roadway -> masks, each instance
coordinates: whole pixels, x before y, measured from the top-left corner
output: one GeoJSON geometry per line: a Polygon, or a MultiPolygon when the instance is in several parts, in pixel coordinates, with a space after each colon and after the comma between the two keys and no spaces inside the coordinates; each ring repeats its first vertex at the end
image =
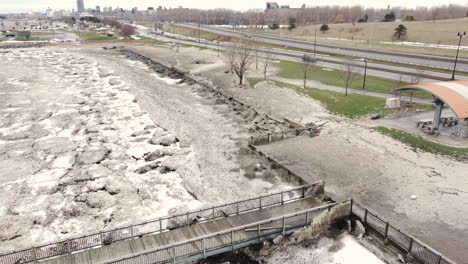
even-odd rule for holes
{"type": "MultiPolygon", "coordinates": [[[[448,80],[451,76],[451,74],[413,68],[375,63],[368,63],[367,71],[367,75],[382,78],[409,83],[431,83],[448,80]]],[[[140,26],[138,29],[139,34],[148,37],[163,41],[171,42],[207,48],[224,50],[232,43],[219,43],[206,40],[202,40],[198,43],[198,39],[169,33],[167,32],[163,35],[153,33],[148,29],[140,26]]],[[[269,53],[273,54],[273,59],[295,62],[302,62],[302,56],[308,53],[291,50],[268,48],[258,48],[258,53],[260,57],[264,57],[269,53]]],[[[317,61],[314,65],[325,68],[337,70],[344,70],[343,63],[347,63],[346,59],[317,54],[317,61]]],[[[354,71],[362,75],[364,72],[364,62],[356,60],[352,62],[354,71]]],[[[458,76],[462,80],[468,80],[468,76],[458,76]]],[[[307,55],[314,55],[310,53],[307,55]]]]}
{"type": "MultiPolygon", "coordinates": [[[[424,55],[408,53],[383,51],[354,48],[345,46],[317,44],[315,48],[317,52],[322,53],[333,54],[343,56],[347,56],[398,63],[443,69],[448,70],[452,70],[454,66],[454,58],[430,55],[424,55]]],[[[314,51],[314,43],[283,36],[274,36],[270,34],[249,33],[247,34],[259,42],[309,50],[314,51]]],[[[240,37],[245,36],[245,33],[228,29],[214,27],[212,26],[200,25],[201,30],[221,35],[236,37],[240,37]]],[[[459,71],[468,72],[468,59],[462,59],[464,58],[458,60],[457,69],[459,71]]],[[[177,25],[194,29],[198,29],[198,25],[190,24],[177,24],[177,25]]]]}

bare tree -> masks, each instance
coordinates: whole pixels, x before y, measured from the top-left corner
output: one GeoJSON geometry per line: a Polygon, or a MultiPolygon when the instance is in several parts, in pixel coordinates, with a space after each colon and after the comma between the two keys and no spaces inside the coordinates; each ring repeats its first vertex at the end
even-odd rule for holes
{"type": "Polygon", "coordinates": [[[345,96],[349,95],[348,94],[348,89],[351,84],[356,80],[359,75],[359,71],[357,67],[356,67],[351,59],[348,59],[343,62],[342,69],[342,71],[340,75],[342,78],[344,82],[345,86],[345,96]]]}
{"type": "Polygon", "coordinates": [[[239,79],[239,85],[242,85],[246,73],[253,61],[254,57],[255,50],[251,41],[244,38],[241,38],[240,42],[232,44],[226,51],[226,56],[225,58],[230,66],[232,71],[236,74],[239,79]]]}
{"type": "Polygon", "coordinates": [[[304,74],[303,77],[303,88],[306,89],[307,81],[307,76],[311,69],[318,69],[313,67],[312,67],[317,61],[317,59],[316,58],[305,54],[302,58],[304,74]]]}
{"type": "Polygon", "coordinates": [[[264,80],[267,80],[267,76],[268,68],[270,65],[274,57],[275,56],[271,53],[266,53],[266,57],[265,55],[263,63],[263,68],[264,80]]]}
{"type": "Polygon", "coordinates": [[[130,25],[125,24],[123,25],[122,25],[120,29],[121,31],[122,36],[127,37],[135,34],[135,27],[134,27],[130,25]]]}

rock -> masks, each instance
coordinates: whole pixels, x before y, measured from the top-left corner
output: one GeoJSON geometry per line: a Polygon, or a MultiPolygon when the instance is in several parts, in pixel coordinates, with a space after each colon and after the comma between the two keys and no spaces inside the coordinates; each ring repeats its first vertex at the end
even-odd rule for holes
{"type": "Polygon", "coordinates": [[[154,162],[156,163],[152,163],[139,168],[136,171],[135,169],[135,173],[142,174],[144,174],[148,172],[156,169],[160,167],[160,163],[158,162],[154,162]]]}
{"type": "Polygon", "coordinates": [[[121,81],[117,78],[112,78],[109,80],[109,84],[113,86],[118,85],[122,84],[121,83],[121,81]]]}
{"type": "Polygon", "coordinates": [[[113,196],[106,192],[90,192],[86,197],[85,202],[89,207],[94,208],[106,208],[113,205],[115,200],[113,196]]]}
{"type": "Polygon", "coordinates": [[[168,135],[157,138],[153,137],[150,142],[153,144],[158,145],[166,146],[170,146],[172,144],[176,143],[177,141],[176,137],[172,135],[168,135]]]}
{"type": "Polygon", "coordinates": [[[380,119],[381,117],[381,115],[379,114],[371,114],[370,117],[371,121],[372,120],[380,119]]]}
{"type": "Polygon", "coordinates": [[[172,156],[167,158],[163,161],[162,160],[161,167],[167,168],[165,169],[168,171],[175,171],[179,168],[183,166],[186,162],[186,160],[185,156],[177,155],[176,156],[172,156]]]}
{"type": "Polygon", "coordinates": [[[87,147],[79,156],[79,162],[83,164],[93,164],[98,163],[106,158],[106,157],[109,152],[109,151],[106,147],[102,146],[95,146],[97,147],[90,146],[92,147],[87,147]]]}
{"type": "Polygon", "coordinates": [[[107,179],[106,182],[105,188],[108,193],[112,195],[115,195],[121,192],[122,188],[122,184],[119,182],[115,180],[111,179],[107,179]]]}
{"type": "Polygon", "coordinates": [[[279,236],[274,239],[273,239],[272,243],[273,241],[273,244],[277,245],[281,244],[284,238],[281,234],[280,236],[279,236]]]}
{"type": "Polygon", "coordinates": [[[145,112],[136,112],[132,114],[134,115],[132,116],[136,117],[140,117],[146,114],[145,112]]]}
{"type": "Polygon", "coordinates": [[[165,154],[160,150],[156,150],[155,152],[147,153],[144,156],[144,160],[147,162],[156,160],[165,156],[165,154]]]}
{"type": "Polygon", "coordinates": [[[144,130],[149,130],[154,129],[157,127],[154,125],[146,125],[144,128],[144,130]]]}
{"type": "Polygon", "coordinates": [[[67,138],[63,137],[53,137],[46,139],[37,141],[33,148],[36,152],[39,151],[43,151],[50,154],[56,154],[63,153],[75,150],[77,146],[67,138]]]}
{"type": "Polygon", "coordinates": [[[364,237],[365,233],[365,231],[366,231],[364,226],[361,221],[357,220],[356,219],[356,223],[355,227],[354,232],[357,238],[362,239],[364,237]]]}
{"type": "Polygon", "coordinates": [[[411,194],[410,199],[415,200],[417,199],[417,196],[416,195],[412,195],[411,194]]]}
{"type": "Polygon", "coordinates": [[[146,130],[140,130],[133,132],[131,135],[131,137],[136,137],[138,136],[150,134],[150,131],[146,130]]]}

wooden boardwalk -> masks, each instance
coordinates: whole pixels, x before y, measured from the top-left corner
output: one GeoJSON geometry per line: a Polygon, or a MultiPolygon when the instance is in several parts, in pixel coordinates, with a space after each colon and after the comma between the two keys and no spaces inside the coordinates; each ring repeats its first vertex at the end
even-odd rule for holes
{"type": "Polygon", "coordinates": [[[287,203],[281,206],[276,206],[257,211],[249,212],[243,214],[191,225],[164,232],[118,242],[104,246],[90,249],[75,253],[41,261],[38,263],[56,264],[63,263],[80,264],[91,263],[96,264],[137,254],[171,244],[207,235],[225,230],[272,218],[277,217],[312,208],[322,204],[313,198],[306,198],[293,202],[287,203]]]}

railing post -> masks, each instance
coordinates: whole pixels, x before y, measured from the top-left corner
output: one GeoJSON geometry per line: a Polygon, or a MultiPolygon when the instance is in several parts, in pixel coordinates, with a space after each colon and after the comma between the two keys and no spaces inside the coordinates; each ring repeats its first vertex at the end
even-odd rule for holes
{"type": "Polygon", "coordinates": [[[350,211],[349,215],[351,216],[353,211],[353,199],[351,199],[350,202],[350,211]]]}
{"type": "Polygon", "coordinates": [[[257,237],[257,241],[259,244],[260,240],[260,224],[258,224],[257,228],[258,228],[257,232],[258,230],[257,237]]]}
{"type": "Polygon", "coordinates": [[[187,225],[189,224],[189,215],[187,212],[186,216],[188,217],[186,217],[187,225]]]}
{"type": "Polygon", "coordinates": [[[285,217],[283,217],[282,222],[282,235],[286,234],[285,233],[285,217]]]}
{"type": "Polygon", "coordinates": [[[302,198],[305,198],[305,188],[302,188],[302,198]]]}
{"type": "Polygon", "coordinates": [[[216,219],[215,218],[215,209],[213,206],[212,211],[212,220],[216,219]]]}
{"type": "Polygon", "coordinates": [[[384,240],[385,239],[387,239],[388,235],[389,224],[387,221],[385,228],[384,240]]]}
{"type": "Polygon", "coordinates": [[[411,253],[413,244],[413,239],[414,238],[410,237],[410,243],[408,249],[407,248],[408,253],[411,253]]]}
{"type": "Polygon", "coordinates": [[[238,216],[239,214],[239,202],[236,202],[236,212],[238,216]]]}
{"type": "Polygon", "coordinates": [[[206,249],[205,238],[202,239],[203,249],[203,255],[205,259],[206,257],[206,249]]]}
{"type": "Polygon", "coordinates": [[[73,253],[72,252],[71,244],[71,240],[67,240],[67,249],[69,254],[73,253]]]}
{"type": "Polygon", "coordinates": [[[309,212],[306,212],[306,217],[305,224],[307,227],[308,223],[309,217],[309,212]]]}
{"type": "Polygon", "coordinates": [[[134,237],[134,233],[133,226],[134,225],[130,226],[131,237],[133,238],[134,237]]]}
{"type": "Polygon", "coordinates": [[[442,257],[443,256],[439,255],[438,262],[438,264],[441,264],[442,257]]]}
{"type": "Polygon", "coordinates": [[[173,263],[176,263],[176,256],[175,251],[175,247],[172,248],[173,259],[173,263]]]}
{"type": "Polygon", "coordinates": [[[284,203],[284,192],[281,192],[281,205],[285,204],[284,203]]]}
{"type": "Polygon", "coordinates": [[[162,219],[159,219],[160,233],[162,233],[162,219]]]}
{"type": "Polygon", "coordinates": [[[259,205],[261,211],[262,209],[262,196],[260,196],[259,201],[259,205]]]}
{"type": "Polygon", "coordinates": [[[101,245],[103,245],[103,237],[102,232],[99,233],[101,245]]]}
{"type": "Polygon", "coordinates": [[[33,257],[35,262],[37,262],[37,261],[36,246],[35,248],[34,246],[32,252],[33,250],[33,257]]]}
{"type": "Polygon", "coordinates": [[[368,209],[365,209],[364,217],[363,222],[364,220],[364,224],[367,224],[367,221],[368,209]]]}
{"type": "Polygon", "coordinates": [[[231,250],[234,250],[233,237],[234,230],[233,232],[231,229],[231,250]]]}

